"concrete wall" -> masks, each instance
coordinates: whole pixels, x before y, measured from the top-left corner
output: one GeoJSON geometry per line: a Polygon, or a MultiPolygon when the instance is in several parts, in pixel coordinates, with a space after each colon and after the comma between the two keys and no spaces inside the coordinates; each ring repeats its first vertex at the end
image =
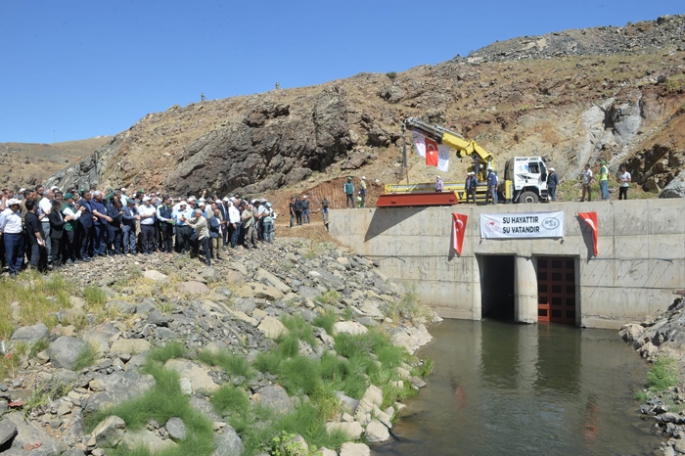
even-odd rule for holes
{"type": "Polygon", "coordinates": [[[615,328],[627,322],[664,309],[674,300],[673,290],[685,288],[685,201],[677,199],[608,202],[481,206],[463,204],[449,207],[388,208],[331,211],[330,234],[357,253],[379,261],[382,273],[398,282],[415,284],[424,302],[432,306],[444,318],[481,319],[481,272],[477,255],[516,255],[516,309],[518,321],[527,322],[537,319],[537,302],[531,303],[537,286],[535,256],[567,256],[576,258],[576,309],[578,324],[588,327],[615,328]],[[565,237],[561,239],[519,239],[503,240],[481,239],[479,221],[480,213],[545,212],[559,210],[565,211],[565,237]],[[452,212],[466,213],[469,217],[461,258],[451,248],[452,212]],[[599,227],[599,256],[592,256],[592,233],[577,216],[578,211],[597,211],[599,227]]]}

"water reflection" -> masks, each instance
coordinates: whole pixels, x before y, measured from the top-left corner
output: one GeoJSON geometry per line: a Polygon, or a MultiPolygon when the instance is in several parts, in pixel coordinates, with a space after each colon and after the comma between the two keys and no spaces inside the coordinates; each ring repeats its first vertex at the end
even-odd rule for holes
{"type": "Polygon", "coordinates": [[[446,321],[430,329],[436,339],[419,354],[436,360],[436,368],[426,388],[408,404],[407,415],[392,429],[398,440],[373,449],[378,454],[407,455],[494,455],[591,455],[600,454],[623,455],[648,453],[659,443],[647,422],[641,422],[634,413],[636,406],[631,395],[644,379],[646,366],[612,331],[582,330],[572,327],[539,325],[527,326],[496,322],[446,321]]]}

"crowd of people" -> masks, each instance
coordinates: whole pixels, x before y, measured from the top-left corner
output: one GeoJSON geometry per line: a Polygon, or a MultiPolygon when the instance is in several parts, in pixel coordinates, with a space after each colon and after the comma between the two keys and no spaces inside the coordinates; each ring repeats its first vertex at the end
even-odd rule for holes
{"type": "Polygon", "coordinates": [[[252,200],[239,196],[219,198],[216,194],[208,198],[205,191],[199,198],[192,196],[176,198],[154,192],[147,194],[142,190],[129,195],[126,189],[101,191],[95,188],[77,191],[75,187],[62,191],[56,186],[49,189],[39,186],[33,189],[4,190],[0,204],[0,260],[11,276],[15,276],[23,269],[28,267],[44,272],[81,262],[88,262],[97,257],[111,255],[149,255],[157,253],[187,253],[202,258],[207,265],[226,256],[229,248],[243,246],[248,249],[258,248],[260,242],[274,242],[274,226],[277,215],[270,202],[265,199],[252,200]]]}

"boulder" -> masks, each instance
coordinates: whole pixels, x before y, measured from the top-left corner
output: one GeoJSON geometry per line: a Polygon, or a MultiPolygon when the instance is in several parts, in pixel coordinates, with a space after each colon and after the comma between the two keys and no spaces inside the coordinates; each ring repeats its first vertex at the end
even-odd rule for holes
{"type": "Polygon", "coordinates": [[[79,338],[66,336],[61,336],[49,345],[47,352],[50,357],[52,365],[55,367],[73,370],[76,368],[78,362],[79,354],[88,347],[88,343],[79,338]]]}
{"type": "Polygon", "coordinates": [[[102,323],[83,333],[83,339],[88,343],[89,343],[101,354],[109,353],[111,343],[120,335],[120,331],[113,325],[109,323],[102,323]]]}
{"type": "Polygon", "coordinates": [[[142,429],[133,432],[127,431],[121,439],[121,443],[126,445],[129,448],[147,448],[151,454],[155,454],[178,445],[173,440],[167,439],[163,439],[154,432],[146,429],[142,429]]]}
{"type": "Polygon", "coordinates": [[[338,453],[334,450],[323,447],[319,451],[319,456],[338,456],[338,453]]]}
{"type": "Polygon", "coordinates": [[[260,388],[253,397],[253,400],[259,403],[263,406],[282,413],[288,413],[294,410],[294,404],[292,400],[288,395],[284,388],[279,385],[271,385],[260,388]]]}
{"type": "Polygon", "coordinates": [[[267,337],[271,339],[276,339],[282,335],[288,333],[287,328],[277,319],[273,317],[267,316],[262,319],[257,328],[267,337]]]}
{"type": "Polygon", "coordinates": [[[136,311],[136,305],[122,300],[111,300],[106,302],[105,308],[109,310],[115,310],[124,314],[134,314],[136,311]]]}
{"type": "Polygon", "coordinates": [[[216,447],[215,451],[212,454],[212,456],[242,456],[244,449],[242,441],[234,429],[231,425],[227,425],[223,428],[222,432],[215,436],[214,440],[216,447]]]}
{"type": "Polygon", "coordinates": [[[327,423],[326,426],[327,432],[330,433],[337,431],[341,431],[347,435],[353,440],[358,440],[361,436],[363,432],[362,425],[358,422],[354,421],[352,422],[339,422],[327,423]]]}
{"type": "Polygon", "coordinates": [[[155,380],[150,374],[143,374],[133,371],[124,372],[122,371],[116,371],[108,375],[100,373],[94,374],[91,382],[97,389],[86,402],[84,408],[88,411],[92,411],[99,410],[110,405],[118,404],[125,401],[134,399],[142,395],[155,386],[155,380]]]}
{"type": "Polygon", "coordinates": [[[18,455],[33,454],[34,451],[26,452],[25,447],[35,448],[38,444],[40,449],[35,451],[36,455],[55,456],[67,449],[66,444],[59,442],[45,432],[39,424],[25,419],[23,412],[14,412],[4,416],[4,420],[9,420],[16,426],[17,432],[12,441],[11,449],[1,454],[14,454],[18,455]]]}
{"type": "Polygon", "coordinates": [[[262,268],[259,268],[254,278],[259,281],[265,280],[266,281],[285,295],[286,295],[292,291],[292,289],[278,278],[276,276],[262,268]]]}
{"type": "Polygon", "coordinates": [[[178,417],[172,417],[166,422],[165,428],[171,438],[176,441],[181,441],[186,439],[187,434],[187,430],[186,426],[182,420],[178,417]]]}
{"type": "Polygon", "coordinates": [[[31,326],[27,326],[18,328],[11,337],[10,342],[15,344],[22,341],[28,345],[32,345],[39,340],[48,338],[49,334],[48,328],[42,323],[31,326]]]}
{"type": "Polygon", "coordinates": [[[112,415],[107,418],[96,426],[92,433],[98,447],[99,446],[106,446],[104,445],[115,447],[120,443],[126,429],[126,423],[119,417],[112,415]]]}
{"type": "Polygon", "coordinates": [[[148,270],[144,272],[143,277],[146,279],[156,282],[168,282],[169,280],[168,276],[158,271],[154,270],[148,270]]]}
{"type": "Polygon", "coordinates": [[[659,196],[659,198],[685,198],[685,170],[682,170],[675,178],[664,187],[664,189],[659,196]]]}
{"type": "Polygon", "coordinates": [[[9,419],[5,418],[0,423],[0,448],[6,444],[9,441],[17,434],[17,428],[16,424],[9,419]]]}
{"type": "Polygon", "coordinates": [[[253,298],[266,299],[272,301],[276,301],[283,298],[283,293],[273,286],[267,286],[257,282],[251,282],[244,285],[237,291],[237,295],[246,298],[253,298]]]}
{"type": "Polygon", "coordinates": [[[370,443],[378,443],[387,441],[390,437],[389,431],[387,427],[380,422],[374,418],[367,426],[365,433],[366,441],[370,443]]]}
{"type": "Polygon", "coordinates": [[[217,282],[221,281],[221,277],[213,267],[205,267],[199,273],[200,277],[209,283],[217,282]]]}
{"type": "Polygon", "coordinates": [[[339,334],[341,333],[353,335],[362,335],[367,333],[368,329],[364,326],[359,323],[352,321],[341,321],[335,323],[333,329],[333,334],[339,334]]]}
{"type": "Polygon", "coordinates": [[[192,361],[183,359],[170,359],[165,364],[165,368],[175,370],[179,373],[182,380],[187,379],[190,383],[193,392],[211,393],[217,390],[219,387],[209,374],[210,370],[203,366],[192,361]]]}
{"type": "Polygon", "coordinates": [[[636,340],[644,333],[645,329],[642,325],[632,323],[628,323],[622,327],[619,332],[619,336],[623,338],[626,342],[631,342],[636,340]]]}
{"type": "Polygon", "coordinates": [[[342,445],[340,452],[340,456],[370,456],[371,454],[370,448],[366,444],[358,443],[347,442],[342,445]]]}
{"type": "Polygon", "coordinates": [[[411,354],[414,354],[419,348],[432,340],[432,337],[423,324],[413,327],[400,328],[392,335],[392,341],[395,345],[403,347],[411,354]]]}
{"type": "Polygon", "coordinates": [[[136,354],[146,352],[150,349],[150,344],[147,340],[141,339],[117,339],[112,345],[109,352],[112,354],[136,354]]]}
{"type": "Polygon", "coordinates": [[[177,288],[180,292],[184,294],[195,295],[202,295],[209,294],[210,290],[208,286],[200,282],[194,281],[189,281],[177,284],[177,288]]]}

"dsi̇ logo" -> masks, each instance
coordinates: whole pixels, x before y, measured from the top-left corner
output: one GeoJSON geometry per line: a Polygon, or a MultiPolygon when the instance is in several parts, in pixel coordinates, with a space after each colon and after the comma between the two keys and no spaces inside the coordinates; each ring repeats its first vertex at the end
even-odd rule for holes
{"type": "Polygon", "coordinates": [[[558,228],[560,224],[559,220],[554,217],[550,217],[545,219],[541,222],[541,225],[544,229],[549,230],[554,230],[558,228]]]}

